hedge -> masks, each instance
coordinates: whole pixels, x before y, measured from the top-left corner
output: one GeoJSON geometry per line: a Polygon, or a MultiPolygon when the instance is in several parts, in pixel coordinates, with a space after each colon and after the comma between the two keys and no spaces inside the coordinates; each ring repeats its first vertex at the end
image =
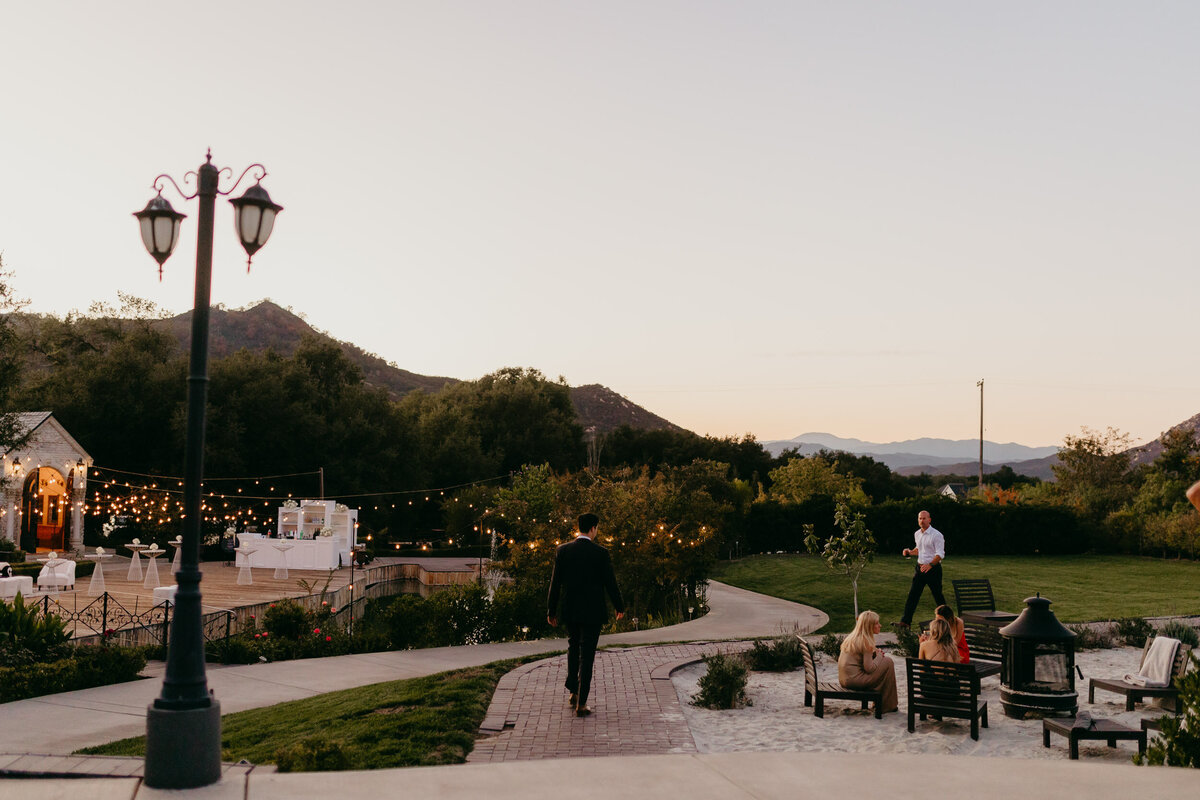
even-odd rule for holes
{"type": "Polygon", "coordinates": [[[146,652],[141,648],[133,648],[102,646],[78,646],[71,657],[51,662],[34,663],[17,667],[0,667],[0,703],[135,680],[146,664],[146,652]]]}
{"type": "MultiPolygon", "coordinates": [[[[13,576],[26,575],[33,576],[35,579],[45,565],[46,564],[36,561],[31,562],[15,563],[10,564],[13,576]]],[[[75,571],[76,580],[89,576],[93,573],[96,565],[94,561],[77,561],[75,571]]]]}
{"type": "MultiPolygon", "coordinates": [[[[945,535],[948,547],[961,555],[1056,554],[1075,554],[1101,549],[1108,540],[1093,525],[1066,508],[1055,506],[1000,505],[954,501],[948,498],[925,497],[884,502],[865,508],[867,525],[875,537],[879,552],[900,552],[901,548],[912,547],[917,515],[920,510],[929,510],[935,527],[945,535]]],[[[804,551],[802,525],[812,523],[817,536],[824,538],[835,532],[833,521],[834,504],[832,498],[815,498],[804,503],[784,505],[773,501],[756,503],[750,508],[741,551],[748,553],[804,551]]]]}

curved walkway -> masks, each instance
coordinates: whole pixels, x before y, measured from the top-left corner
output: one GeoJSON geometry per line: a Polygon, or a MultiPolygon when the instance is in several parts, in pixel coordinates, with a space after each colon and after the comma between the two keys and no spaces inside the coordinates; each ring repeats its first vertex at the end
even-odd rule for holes
{"type": "Polygon", "coordinates": [[[675,669],[717,650],[742,650],[746,643],[706,643],[606,649],[597,653],[590,703],[593,715],[578,719],[568,706],[565,687],[566,655],[521,665],[500,680],[475,746],[467,761],[473,763],[593,756],[639,755],[698,752],[670,676],[675,669]]]}
{"type": "MultiPolygon", "coordinates": [[[[534,641],[373,653],[239,666],[208,665],[208,682],[225,714],[384,681],[416,677],[449,670],[564,649],[565,639],[543,639],[534,641]]],[[[161,675],[138,681],[23,700],[2,705],[5,724],[0,726],[0,753],[68,754],[82,748],[144,733],[146,710],[161,690],[161,675]]],[[[600,645],[690,641],[772,636],[797,624],[802,630],[814,630],[828,620],[826,614],[810,607],[757,594],[711,581],[707,595],[711,611],[697,620],[664,628],[603,636],[600,645]]]]}

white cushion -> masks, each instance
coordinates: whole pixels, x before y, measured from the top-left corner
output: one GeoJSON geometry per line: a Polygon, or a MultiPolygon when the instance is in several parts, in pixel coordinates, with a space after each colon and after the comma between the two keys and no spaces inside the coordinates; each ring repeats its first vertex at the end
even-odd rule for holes
{"type": "Polygon", "coordinates": [[[154,602],[156,605],[166,601],[175,602],[175,597],[177,589],[177,585],[170,585],[166,586],[154,587],[153,592],[154,602]]]}

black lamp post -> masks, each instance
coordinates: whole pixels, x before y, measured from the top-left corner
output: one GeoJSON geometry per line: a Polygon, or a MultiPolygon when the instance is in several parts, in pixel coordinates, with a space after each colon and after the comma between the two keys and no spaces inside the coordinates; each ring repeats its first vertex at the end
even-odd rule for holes
{"type": "MultiPolygon", "coordinates": [[[[176,574],[177,591],[162,692],[148,708],[144,783],[153,788],[192,788],[212,784],[220,779],[220,706],[207,687],[201,607],[199,556],[202,516],[202,486],[207,386],[207,366],[213,235],[216,196],[231,194],[253,169],[259,182],[267,173],[260,163],[247,168],[228,190],[219,190],[220,177],[233,171],[212,165],[210,152],[196,173],[189,172],[183,182],[195,179],[197,190],[187,194],[167,175],[158,175],[152,186],[158,193],[143,210],[134,214],[139,220],[144,245],[158,263],[161,281],[162,266],[177,244],[181,215],[161,196],[167,180],[185,200],[199,198],[199,217],[189,377],[181,567],[176,574]]],[[[249,258],[265,243],[281,206],[274,204],[258,182],[234,201],[237,231],[249,258]]]]}

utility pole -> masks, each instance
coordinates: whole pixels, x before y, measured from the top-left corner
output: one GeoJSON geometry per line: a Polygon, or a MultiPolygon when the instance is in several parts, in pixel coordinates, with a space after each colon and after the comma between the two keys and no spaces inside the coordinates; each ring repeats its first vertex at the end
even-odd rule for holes
{"type": "Polygon", "coordinates": [[[984,391],[984,379],[980,379],[976,384],[980,389],[980,433],[979,456],[979,480],[978,485],[981,495],[983,490],[983,458],[984,436],[984,420],[983,413],[984,391]]]}

